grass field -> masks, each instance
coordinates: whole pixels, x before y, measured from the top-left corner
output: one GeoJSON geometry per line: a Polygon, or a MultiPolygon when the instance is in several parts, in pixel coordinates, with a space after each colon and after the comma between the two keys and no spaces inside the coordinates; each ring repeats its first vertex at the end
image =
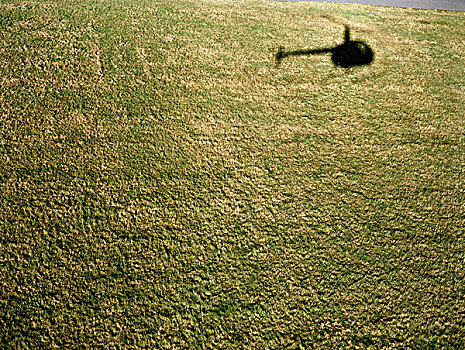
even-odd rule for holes
{"type": "Polygon", "coordinates": [[[257,348],[465,348],[465,13],[336,4],[259,1],[123,0],[0,0],[0,348],[257,348]],[[280,46],[293,50],[336,46],[343,41],[344,24],[350,26],[352,38],[365,41],[375,53],[373,64],[346,69],[334,66],[329,55],[287,57],[278,67],[273,58],[280,46]]]}

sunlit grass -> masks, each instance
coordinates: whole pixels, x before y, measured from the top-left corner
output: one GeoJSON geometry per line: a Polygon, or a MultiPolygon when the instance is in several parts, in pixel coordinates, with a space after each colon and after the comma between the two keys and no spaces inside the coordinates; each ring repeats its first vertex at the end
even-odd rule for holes
{"type": "Polygon", "coordinates": [[[0,331],[2,346],[28,348],[72,347],[175,348],[280,348],[286,347],[459,348],[464,345],[465,109],[465,33],[463,13],[338,4],[255,1],[3,1],[0,8],[0,331]],[[288,57],[277,67],[273,58],[280,45],[290,50],[332,47],[343,42],[344,25],[350,26],[353,39],[365,41],[375,53],[373,64],[347,69],[335,67],[329,55],[288,57]]]}

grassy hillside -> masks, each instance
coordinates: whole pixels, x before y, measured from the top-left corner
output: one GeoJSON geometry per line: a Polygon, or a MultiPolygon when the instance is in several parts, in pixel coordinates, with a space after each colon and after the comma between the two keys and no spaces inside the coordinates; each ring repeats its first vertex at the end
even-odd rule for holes
{"type": "Polygon", "coordinates": [[[335,4],[258,1],[124,0],[0,0],[0,345],[6,348],[270,348],[458,348],[465,345],[465,39],[465,13],[335,4]],[[293,50],[336,46],[343,41],[343,25],[350,26],[352,38],[365,41],[375,53],[373,64],[346,69],[334,66],[329,55],[288,57],[277,67],[273,58],[280,46],[293,50]]]}

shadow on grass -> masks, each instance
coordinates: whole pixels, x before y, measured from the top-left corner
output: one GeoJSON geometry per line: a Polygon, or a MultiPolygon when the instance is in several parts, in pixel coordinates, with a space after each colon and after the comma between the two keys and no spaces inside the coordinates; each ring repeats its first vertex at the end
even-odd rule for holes
{"type": "Polygon", "coordinates": [[[332,48],[309,49],[290,51],[285,51],[281,46],[275,56],[276,64],[279,65],[283,59],[289,56],[314,55],[330,53],[332,61],[335,65],[344,68],[348,68],[356,66],[368,65],[371,64],[374,58],[374,52],[364,41],[355,41],[350,39],[350,30],[348,26],[345,26],[344,37],[344,43],[332,48]]]}

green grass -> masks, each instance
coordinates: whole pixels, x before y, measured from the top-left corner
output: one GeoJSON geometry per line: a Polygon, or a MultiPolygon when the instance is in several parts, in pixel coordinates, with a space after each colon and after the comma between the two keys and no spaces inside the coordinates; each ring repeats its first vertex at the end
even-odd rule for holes
{"type": "Polygon", "coordinates": [[[244,1],[1,0],[0,15],[0,342],[2,348],[302,348],[459,348],[465,346],[465,70],[465,13],[336,4],[244,1]],[[273,57],[280,45],[290,50],[331,46],[342,42],[343,24],[349,24],[353,38],[366,41],[375,53],[374,64],[348,69],[333,67],[329,56],[289,57],[277,68],[273,57]]]}

